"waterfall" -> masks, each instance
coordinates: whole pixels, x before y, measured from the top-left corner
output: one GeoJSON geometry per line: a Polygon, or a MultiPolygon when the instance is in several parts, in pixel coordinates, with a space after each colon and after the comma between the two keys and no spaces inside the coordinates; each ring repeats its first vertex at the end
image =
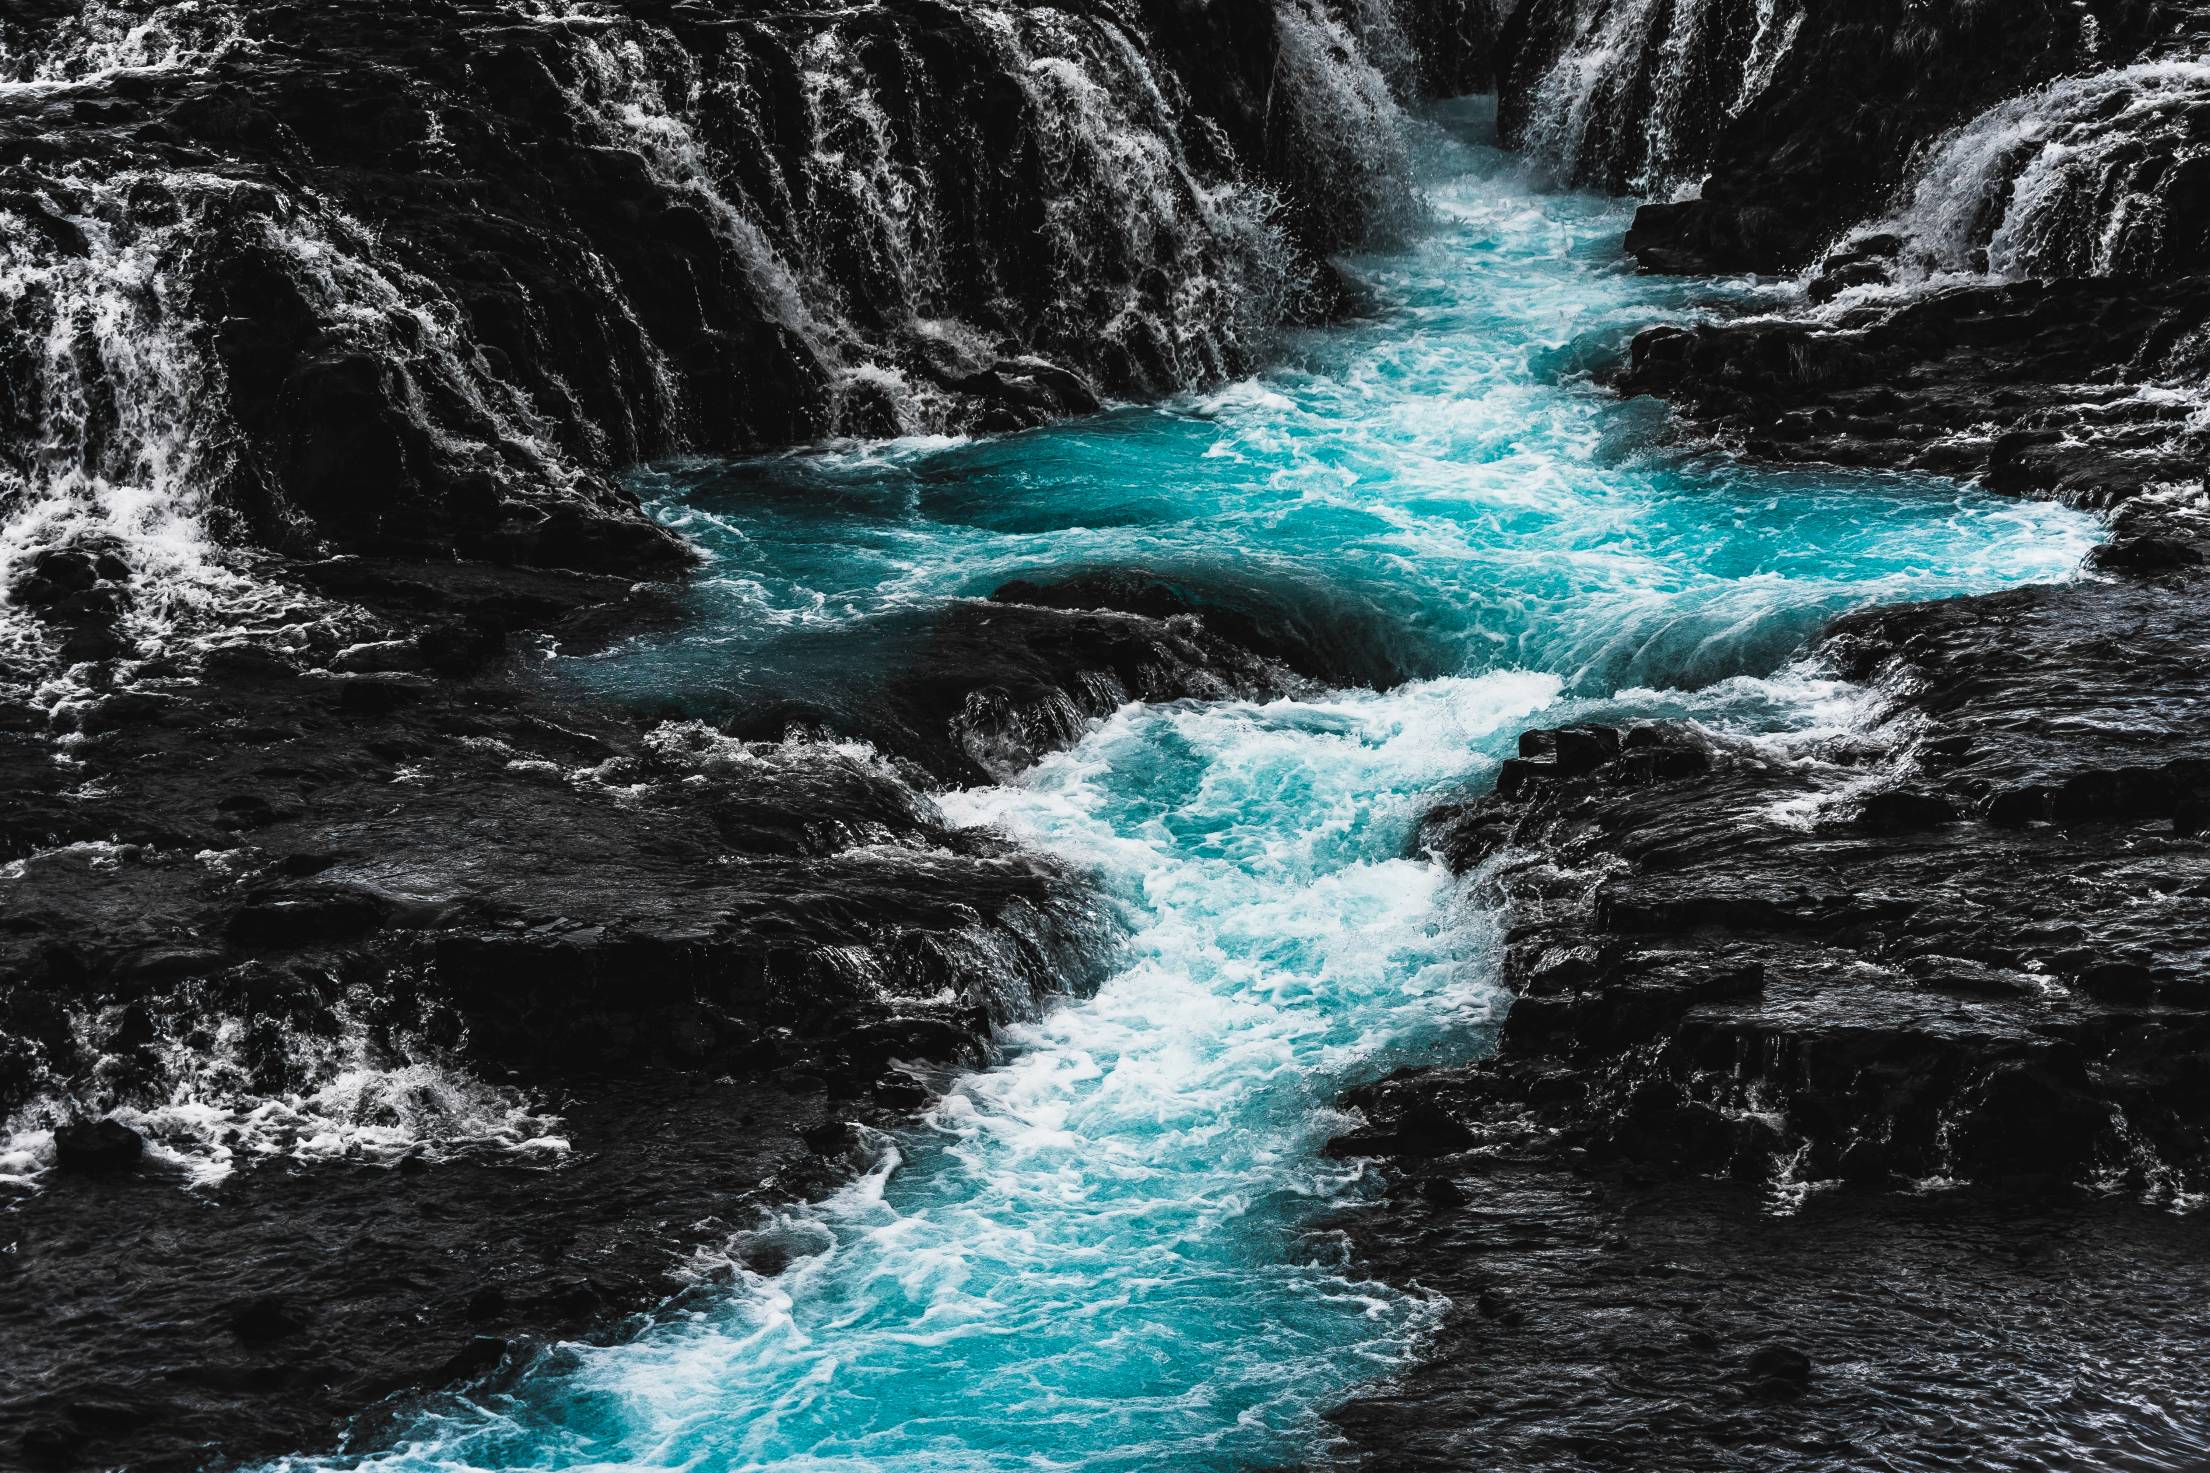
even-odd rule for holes
{"type": "Polygon", "coordinates": [[[1800,10],[1781,15],[1780,0],[1758,0],[1755,16],[1755,26],[1744,65],[1741,86],[1726,108],[1729,117],[1739,116],[1769,88],[1782,61],[1791,51],[1804,24],[1805,16],[1800,10]]]}
{"type": "Polygon", "coordinates": [[[1280,46],[1275,80],[1294,136],[1294,149],[1304,160],[1302,186],[1317,199],[1337,199],[1350,230],[1336,243],[1349,247],[1396,238],[1411,220],[1415,199],[1398,95],[1411,86],[1409,46],[1386,4],[1368,0],[1344,19],[1314,0],[1280,0],[1277,10],[1280,46]]]}
{"type": "Polygon", "coordinates": [[[217,222],[250,186],[214,174],[127,170],[100,180],[57,176],[44,198],[0,201],[0,318],[16,329],[0,358],[6,434],[0,437],[0,587],[15,595],[0,604],[0,672],[15,680],[54,658],[62,634],[27,606],[22,593],[44,553],[69,547],[101,558],[104,588],[93,591],[143,653],[220,628],[275,638],[302,610],[298,595],[256,579],[244,563],[219,545],[210,521],[211,493],[238,469],[238,441],[222,410],[226,390],[221,365],[194,334],[191,299],[199,266],[218,235],[217,222]]]}
{"type": "Polygon", "coordinates": [[[1991,108],[1938,142],[1908,189],[1906,204],[1877,228],[1899,237],[1902,270],[1917,279],[1962,272],[2005,278],[2152,275],[2202,267],[2207,243],[2199,200],[2210,187],[2210,62],[2162,59],[2053,82],[1991,108]]]}
{"type": "MultiPolygon", "coordinates": [[[[1313,254],[1386,235],[1410,219],[1412,195],[1398,109],[1420,66],[1387,1],[1258,0],[1205,13],[1275,57],[1260,99],[1201,78],[1218,117],[1193,104],[1198,19],[1170,7],[1080,0],[641,20],[601,0],[498,0],[454,18],[429,61],[407,27],[371,8],[339,37],[301,8],[197,0],[91,0],[0,22],[0,128],[47,138],[0,177],[0,300],[22,331],[0,365],[12,408],[0,454],[0,588],[16,588],[40,555],[73,549],[121,559],[130,648],[144,656],[244,619],[257,599],[281,623],[302,605],[254,578],[241,542],[291,552],[374,545],[514,554],[551,506],[618,507],[610,475],[639,458],[809,439],[1000,428],[1118,394],[1174,393],[1249,370],[1302,298],[1313,254]],[[250,93],[257,121],[244,133],[189,100],[205,81],[250,93]],[[387,138],[330,137],[320,120],[336,105],[387,111],[387,138]],[[373,432],[366,450],[318,444],[318,412],[373,432]],[[377,80],[395,68],[424,70],[395,106],[377,80]],[[291,91],[300,74],[328,77],[329,93],[291,91]]],[[[66,636],[15,599],[0,611],[0,647],[18,667],[50,661],[66,636]]]]}
{"type": "Polygon", "coordinates": [[[1805,16],[1789,0],[1571,0],[1523,13],[1527,41],[1510,75],[1518,79],[1509,127],[1518,145],[1564,180],[1601,184],[1657,199],[1677,199],[1696,193],[1716,130],[1761,96],[1795,41],[1805,16]]]}

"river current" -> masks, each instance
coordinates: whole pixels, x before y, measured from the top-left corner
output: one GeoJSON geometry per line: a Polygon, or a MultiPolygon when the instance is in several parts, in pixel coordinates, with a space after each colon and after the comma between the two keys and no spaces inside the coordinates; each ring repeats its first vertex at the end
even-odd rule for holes
{"type": "Polygon", "coordinates": [[[1594,388],[1583,371],[1638,326],[1726,306],[1750,287],[1637,278],[1619,251],[1631,204],[1544,189],[1495,145],[1489,112],[1466,103],[1426,119],[1417,145],[1429,222],[1406,249],[1349,263],[1372,299],[1361,321],[1290,342],[1274,369],[1209,394],[992,439],[903,441],[647,472],[639,489],[711,558],[687,628],[563,670],[605,692],[716,711],[770,687],[864,681],[870,624],[1053,570],[1111,567],[1288,589],[1324,616],[1390,631],[1405,684],[1275,701],[1129,705],[1012,782],[942,797],[954,818],[998,826],[1097,872],[1131,930],[1117,974],[1003,1036],[1000,1063],[963,1077],[850,1188],[759,1227],[789,1267],[762,1276],[757,1240],[701,1268],[719,1287],[619,1345],[557,1348],[498,1395],[436,1405],[388,1450],[285,1465],[403,1470],[645,1468],[980,1473],[984,1470],[1254,1470],[1326,1459],[1326,1408],[1406,1362],[1437,1306],[1363,1278],[1323,1225],[1367,1189],[1357,1165],[1324,1158],[1340,1089],[1404,1063],[1465,1060],[1487,1047],[1504,1003],[1489,973],[1492,920],[1409,840],[1426,806],[1483,783],[1526,726],[1678,715],[1817,764],[1821,741],[1865,719],[1873,698],[1793,661],[1807,635],[1841,609],[2071,577],[2097,533],[2086,517],[1922,478],[1762,468],[1665,447],[1663,411],[1594,388]]]}

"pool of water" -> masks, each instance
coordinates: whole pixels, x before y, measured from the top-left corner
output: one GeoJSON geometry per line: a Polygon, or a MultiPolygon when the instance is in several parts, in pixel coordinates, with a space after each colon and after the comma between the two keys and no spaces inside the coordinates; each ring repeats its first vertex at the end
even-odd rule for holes
{"type": "Polygon", "coordinates": [[[728,1287],[620,1345],[555,1351],[497,1399],[426,1410],[396,1448],[327,1463],[392,1469],[637,1468],[824,1470],[1259,1469],[1326,1458],[1325,1409],[1406,1361],[1436,1306],[1364,1279],[1314,1224],[1364,1188],[1356,1166],[1323,1157],[1339,1089],[1404,1061],[1467,1058],[1487,1046],[1502,1002],[1489,976],[1490,925],[1439,866],[1406,850],[1417,816],[1438,797],[1482,782],[1522,728],[1586,715],[1685,714],[1758,740],[1805,747],[1860,715],[1861,695],[1789,662],[1808,632],[1843,607],[2069,577],[2096,534],[2084,517],[1921,478],[1762,469],[1664,448],[1658,408],[1610,399],[1582,371],[1635,327],[1724,301],[1728,287],[1637,278],[1619,255],[1630,205],[1536,189],[1491,142],[1486,112],[1471,103],[1433,118],[1420,144],[1432,224],[1408,250],[1351,263],[1374,303],[1367,320],[1291,343],[1280,367],[1215,393],[991,440],[903,442],[651,471],[641,489],[714,559],[683,629],[560,666],[562,675],[616,695],[722,714],[807,686],[834,704],[863,697],[875,627],[1048,570],[1109,566],[1295,590],[1310,607],[1390,630],[1409,681],[1290,700],[1128,706],[1012,784],[943,796],[955,818],[998,825],[1094,869],[1132,918],[1124,967],[1098,990],[1009,1033],[998,1065],[965,1077],[854,1186],[757,1229],[791,1257],[780,1275],[727,1266],[728,1287]]]}

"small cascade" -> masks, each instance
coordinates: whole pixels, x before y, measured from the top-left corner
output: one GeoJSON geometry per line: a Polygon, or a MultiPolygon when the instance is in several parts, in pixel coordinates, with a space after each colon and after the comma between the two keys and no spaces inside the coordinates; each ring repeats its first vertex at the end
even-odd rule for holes
{"type": "Polygon", "coordinates": [[[221,546],[210,518],[212,493],[238,469],[238,439],[225,417],[223,368],[193,330],[192,292],[217,220],[248,187],[216,174],[127,170],[97,181],[74,175],[55,178],[44,197],[0,202],[0,315],[17,329],[0,360],[8,407],[0,451],[0,590],[0,669],[25,673],[53,657],[85,656],[69,648],[69,628],[88,619],[119,625],[124,648],[149,653],[223,629],[268,635],[299,615],[297,596],[257,581],[239,558],[221,546]],[[54,573],[58,556],[94,561],[99,582],[82,588],[54,573]]]}
{"type": "Polygon", "coordinates": [[[2012,279],[2096,276],[2158,276],[2210,265],[2210,125],[2210,62],[2179,59],[2147,62],[2051,83],[2005,102],[1976,117],[1938,143],[1916,176],[1903,207],[1877,230],[1896,236],[1900,269],[1913,280],[1962,273],[2012,279]]]}
{"type": "Polygon", "coordinates": [[[1804,14],[1789,0],[1573,0],[1570,4],[1522,11],[1522,43],[1507,76],[1507,126],[1520,147],[1567,182],[1592,183],[1657,199],[1679,199],[1697,192],[1717,129],[1746,110],[1768,88],[1803,24],[1804,14]]]}
{"type": "Polygon", "coordinates": [[[437,1159],[466,1152],[501,1152],[551,1165],[568,1151],[559,1116],[542,1111],[521,1089],[488,1083],[421,1040],[394,1038],[339,999],[332,1006],[309,1005],[293,1011],[241,1009],[189,991],[152,1004],[109,1004],[76,1011],[66,1021],[76,1071],[0,1120],[0,1188],[34,1188],[54,1163],[55,1135],[75,1120],[116,1119],[142,1136],[150,1159],[185,1187],[212,1187],[243,1165],[270,1159],[390,1162],[411,1154],[437,1159]]]}
{"type": "Polygon", "coordinates": [[[11,21],[0,17],[0,87],[37,88],[82,85],[125,74],[189,70],[205,66],[245,41],[241,14],[218,0],[175,0],[171,3],[119,3],[115,0],[86,0],[76,14],[58,18],[47,32],[38,30],[34,19],[11,21]]]}
{"type": "Polygon", "coordinates": [[[1347,9],[1348,20],[1314,0],[1283,0],[1277,10],[1280,47],[1274,77],[1284,99],[1293,155],[1303,160],[1302,177],[1292,181],[1303,195],[1341,201],[1333,246],[1344,249],[1400,239],[1414,221],[1416,209],[1399,97],[1412,86],[1411,48],[1385,0],[1366,0],[1347,9]]]}
{"type": "MultiPolygon", "coordinates": [[[[2136,63],[2048,83],[1989,108],[1935,142],[1901,191],[1897,209],[1848,233],[1804,279],[1809,298],[1833,317],[1954,287],[2037,280],[2133,279],[2145,289],[2210,268],[2210,62],[2182,57],[2136,63]]],[[[2210,336],[2197,329],[2149,335],[2130,368],[2126,394],[2082,400],[2075,412],[2097,425],[2103,444],[2180,463],[2197,456],[2210,421],[2210,336]]]]}

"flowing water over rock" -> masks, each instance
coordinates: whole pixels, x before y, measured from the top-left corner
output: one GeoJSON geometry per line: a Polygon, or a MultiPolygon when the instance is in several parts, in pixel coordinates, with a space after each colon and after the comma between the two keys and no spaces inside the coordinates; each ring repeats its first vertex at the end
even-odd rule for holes
{"type": "Polygon", "coordinates": [[[1943,139],[1917,174],[1904,207],[1886,227],[1899,236],[1902,266],[1913,274],[1972,273],[2013,280],[2031,277],[2156,276],[2200,267],[2210,256],[2210,219],[2201,202],[2210,187],[2210,63],[2177,59],[2149,62],[2055,82],[1990,109],[1943,139]]]}
{"type": "Polygon", "coordinates": [[[338,611],[301,599],[244,550],[396,554],[629,570],[677,561],[611,481],[617,468],[689,448],[728,451],[854,434],[1012,428],[1094,405],[1097,392],[1170,394],[1248,371],[1315,290],[1315,256],[1403,226],[1411,200],[1397,112],[1414,63],[1386,5],[1342,15],[1315,0],[1118,4],[706,8],[504,0],[448,8],[434,47],[404,6],[103,0],[0,16],[0,310],[16,329],[0,352],[7,434],[0,477],[0,688],[23,688],[86,660],[187,660],[240,632],[302,646],[338,611]],[[96,588],[48,587],[53,564],[100,559],[96,588]]]}
{"type": "Polygon", "coordinates": [[[1519,85],[1511,132],[1522,149],[1567,179],[1608,184],[1661,200],[1693,193],[1701,181],[1716,132],[1758,100],[1793,46],[1807,16],[1789,0],[1578,0],[1566,5],[1524,8],[1518,19],[1522,44],[1507,66],[1519,85]]]}
{"type": "Polygon", "coordinates": [[[2008,504],[1934,479],[1764,470],[1659,449],[1659,419],[1593,389],[1579,374],[1639,324],[1690,305],[1692,293],[1620,269],[1621,204],[1534,190],[1474,106],[1444,116],[1420,148],[1435,220],[1408,251],[1356,263],[1374,298],[1370,320],[1303,341],[1292,365],[1212,394],[987,441],[911,440],[753,461],[663,468],[644,482],[660,513],[714,556],[685,629],[560,667],[563,677],[738,718],[793,682],[832,715],[911,651],[911,622],[1022,597],[1100,569],[1137,570],[1202,600],[1263,585],[1309,626],[1334,631],[1381,690],[1287,677],[1277,698],[1128,704],[1011,781],[947,796],[953,818],[997,825],[1099,873],[1131,927],[1121,967],[1097,992],[1008,1031],[1000,1065],[958,1080],[922,1125],[860,1146],[876,1164],[840,1195],[762,1225],[699,1264],[715,1293],[619,1346],[554,1350],[490,1398],[429,1408],[393,1450],[328,1463],[404,1469],[643,1466],[757,1468],[1261,1468],[1318,1455],[1328,1406],[1403,1365],[1431,1315],[1423,1299],[1368,1282],[1312,1224],[1361,1189],[1357,1167],[1322,1158],[1340,1088],[1399,1062],[1461,1060],[1482,1048],[1500,1000],[1483,967],[1489,941],[1442,865],[1408,848],[1423,811],[1492,772],[1521,726],[1594,714],[1681,714],[1814,765],[1818,740],[1860,718],[1869,695],[1786,662],[1804,635],[1841,608],[2067,577],[2094,537],[2085,518],[2050,506],[2008,504]]]}

